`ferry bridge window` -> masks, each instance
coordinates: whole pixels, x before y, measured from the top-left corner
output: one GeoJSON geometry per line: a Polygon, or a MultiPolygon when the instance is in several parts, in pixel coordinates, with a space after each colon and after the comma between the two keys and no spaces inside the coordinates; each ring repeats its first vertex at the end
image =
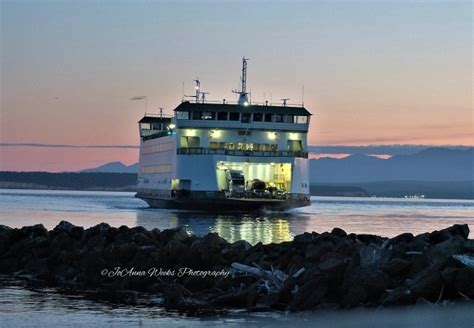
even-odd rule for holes
{"type": "Polygon", "coordinates": [[[150,123],[141,123],[140,126],[141,129],[146,130],[150,130],[151,128],[150,123]]]}
{"type": "Polygon", "coordinates": [[[275,116],[275,122],[283,122],[283,116],[285,115],[277,114],[275,116]]]}
{"type": "Polygon", "coordinates": [[[271,150],[274,151],[278,151],[278,144],[271,144],[271,150]]]}
{"type": "Polygon", "coordinates": [[[290,151],[301,151],[303,150],[302,141],[300,140],[288,140],[287,143],[287,149],[290,151]]]}
{"type": "Polygon", "coordinates": [[[238,143],[237,146],[237,150],[239,151],[243,151],[244,147],[244,144],[242,143],[238,143]]]}
{"type": "Polygon", "coordinates": [[[186,137],[184,136],[180,138],[180,147],[183,148],[196,148],[200,147],[200,138],[198,137],[186,137]]]}
{"type": "Polygon", "coordinates": [[[234,143],[228,143],[228,149],[230,150],[234,150],[235,148],[235,147],[234,143]]]}
{"type": "Polygon", "coordinates": [[[264,144],[266,143],[262,144],[262,149],[260,150],[265,151],[269,151],[270,147],[270,145],[268,144],[264,144]]]}
{"type": "Polygon", "coordinates": [[[261,122],[263,119],[263,114],[261,113],[254,113],[253,116],[253,121],[256,122],[261,122]]]}
{"type": "Polygon", "coordinates": [[[225,142],[220,142],[219,145],[219,149],[227,149],[227,143],[225,142]]]}
{"type": "Polygon", "coordinates": [[[228,113],[226,112],[218,112],[217,115],[217,120],[228,120],[228,113]]]}
{"type": "Polygon", "coordinates": [[[253,151],[253,144],[245,144],[245,150],[248,151],[253,151]]]}
{"type": "Polygon", "coordinates": [[[155,130],[162,130],[162,124],[160,123],[154,123],[152,129],[155,130]]]}
{"type": "Polygon", "coordinates": [[[194,111],[193,113],[192,111],[192,119],[195,120],[201,120],[201,116],[202,112],[198,111],[194,111]]]}
{"type": "Polygon", "coordinates": [[[306,124],[307,122],[307,116],[296,116],[295,119],[295,123],[300,124],[306,124]]]}
{"type": "Polygon", "coordinates": [[[189,118],[189,112],[183,111],[178,111],[177,114],[177,119],[181,119],[188,120],[189,118]]]}
{"type": "Polygon", "coordinates": [[[294,115],[286,115],[286,120],[284,120],[288,123],[294,123],[294,115]]]}
{"type": "Polygon", "coordinates": [[[273,120],[273,114],[269,114],[267,113],[264,118],[265,122],[272,122],[273,120]]]}
{"type": "Polygon", "coordinates": [[[217,113],[213,112],[202,112],[202,119],[205,120],[215,120],[215,114],[217,113]]]}
{"type": "Polygon", "coordinates": [[[241,120],[242,123],[249,123],[250,121],[251,114],[249,113],[242,113],[241,120]]]}
{"type": "Polygon", "coordinates": [[[218,143],[216,142],[210,142],[210,149],[213,150],[217,150],[218,148],[218,143]]]}
{"type": "Polygon", "coordinates": [[[256,151],[260,151],[260,144],[258,143],[254,143],[253,145],[253,149],[256,151]]]}
{"type": "Polygon", "coordinates": [[[236,112],[233,112],[229,113],[229,120],[232,121],[238,121],[240,118],[240,113],[236,112]]]}

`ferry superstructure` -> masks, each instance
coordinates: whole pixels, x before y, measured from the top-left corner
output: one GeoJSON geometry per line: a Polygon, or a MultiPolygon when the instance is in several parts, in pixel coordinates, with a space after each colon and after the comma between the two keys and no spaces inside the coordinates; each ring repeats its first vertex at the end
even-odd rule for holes
{"type": "Polygon", "coordinates": [[[196,93],[193,101],[182,101],[174,110],[174,116],[168,117],[161,115],[146,115],[139,121],[140,139],[138,186],[137,197],[147,202],[150,207],[194,209],[216,211],[281,210],[310,205],[309,184],[309,166],[307,144],[307,136],[311,114],[304,106],[290,106],[284,98],[282,105],[250,103],[246,89],[247,59],[243,58],[241,85],[236,104],[224,100],[218,103],[207,101],[204,93],[200,89],[200,81],[196,79],[196,93]]]}

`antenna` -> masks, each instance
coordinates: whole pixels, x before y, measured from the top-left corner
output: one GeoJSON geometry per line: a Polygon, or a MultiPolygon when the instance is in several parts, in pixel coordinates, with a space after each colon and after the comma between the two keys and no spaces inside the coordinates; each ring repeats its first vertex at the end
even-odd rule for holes
{"type": "Polygon", "coordinates": [[[201,96],[201,99],[202,103],[205,103],[205,98],[208,93],[209,95],[209,92],[200,92],[201,96]]]}
{"type": "Polygon", "coordinates": [[[304,83],[302,86],[302,105],[304,108],[304,83]]]}
{"type": "Polygon", "coordinates": [[[286,107],[287,105],[287,101],[291,99],[289,98],[284,98],[280,99],[283,101],[283,107],[286,107]]]}
{"type": "Polygon", "coordinates": [[[184,97],[195,98],[195,102],[198,103],[199,101],[200,96],[199,96],[201,92],[200,91],[200,82],[199,78],[197,78],[193,80],[195,83],[195,95],[184,95],[184,97]]]}
{"type": "Polygon", "coordinates": [[[163,107],[159,107],[160,112],[159,116],[160,114],[160,118],[163,118],[163,112],[164,108],[163,107]]]}
{"type": "Polygon", "coordinates": [[[238,104],[241,105],[247,106],[249,104],[248,95],[246,91],[247,73],[247,61],[250,59],[248,58],[243,57],[242,60],[242,65],[241,86],[241,91],[233,90],[233,92],[239,94],[238,104]]]}

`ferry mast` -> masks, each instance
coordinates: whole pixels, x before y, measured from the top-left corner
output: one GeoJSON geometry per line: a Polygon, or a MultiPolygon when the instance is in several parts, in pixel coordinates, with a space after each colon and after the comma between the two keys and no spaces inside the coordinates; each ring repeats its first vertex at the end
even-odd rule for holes
{"type": "Polygon", "coordinates": [[[250,59],[243,56],[242,61],[242,66],[241,87],[241,91],[233,90],[233,92],[239,94],[238,104],[246,106],[249,105],[248,94],[246,91],[247,70],[247,61],[250,59]]]}

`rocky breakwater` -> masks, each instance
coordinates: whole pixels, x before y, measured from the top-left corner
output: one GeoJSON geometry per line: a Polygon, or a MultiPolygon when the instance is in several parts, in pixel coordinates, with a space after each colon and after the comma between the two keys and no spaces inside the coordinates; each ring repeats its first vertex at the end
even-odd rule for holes
{"type": "Polygon", "coordinates": [[[474,298],[474,240],[468,239],[469,229],[467,225],[455,225],[446,229],[414,236],[408,232],[393,238],[362,234],[349,234],[338,228],[320,234],[315,232],[298,235],[293,241],[266,245],[259,243],[253,246],[245,241],[229,243],[214,233],[201,237],[189,235],[184,228],[160,231],[156,229],[149,231],[141,227],[129,228],[124,226],[116,228],[104,223],[85,229],[64,221],[50,231],[39,225],[14,229],[0,225],[0,273],[37,281],[56,286],[67,286],[77,290],[92,289],[111,292],[122,291],[147,292],[163,296],[163,306],[183,311],[210,311],[234,307],[255,310],[267,309],[296,311],[323,308],[348,308],[362,306],[387,306],[429,302],[437,304],[454,301],[471,302],[474,298]]]}

